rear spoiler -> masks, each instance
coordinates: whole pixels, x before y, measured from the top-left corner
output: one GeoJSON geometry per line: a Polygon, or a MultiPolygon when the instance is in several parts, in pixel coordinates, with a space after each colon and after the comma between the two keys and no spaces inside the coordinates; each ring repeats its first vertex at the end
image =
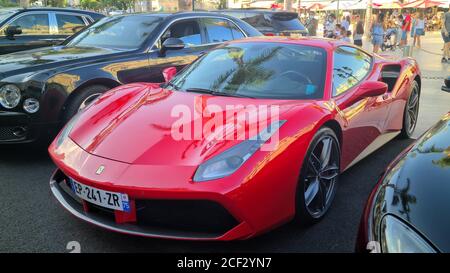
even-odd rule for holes
{"type": "Polygon", "coordinates": [[[272,18],[281,21],[287,21],[291,20],[296,19],[298,18],[298,14],[294,12],[276,12],[272,13],[272,18]]]}

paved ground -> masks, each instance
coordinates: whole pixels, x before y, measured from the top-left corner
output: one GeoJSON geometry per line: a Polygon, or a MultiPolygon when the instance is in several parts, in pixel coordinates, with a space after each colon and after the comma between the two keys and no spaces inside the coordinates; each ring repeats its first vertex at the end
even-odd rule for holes
{"type": "MultiPolygon", "coordinates": [[[[160,252],[330,252],[349,252],[353,250],[357,227],[365,200],[382,170],[397,154],[413,140],[394,140],[343,174],[340,183],[336,199],[330,212],[323,221],[307,229],[302,229],[291,223],[260,237],[248,241],[224,243],[206,243],[145,239],[111,233],[91,226],[75,219],[59,207],[49,191],[48,180],[54,167],[44,150],[38,150],[28,147],[6,146],[0,147],[0,252],[66,252],[66,244],[70,241],[79,241],[83,252],[127,252],[131,251],[160,252]]],[[[420,62],[424,76],[419,119],[416,135],[421,134],[445,113],[450,110],[450,93],[440,92],[443,77],[450,74],[450,67],[439,63],[440,56],[416,50],[412,53],[420,62]]],[[[440,44],[436,34],[428,34],[430,37],[424,45],[425,49],[440,53],[440,44]]]]}

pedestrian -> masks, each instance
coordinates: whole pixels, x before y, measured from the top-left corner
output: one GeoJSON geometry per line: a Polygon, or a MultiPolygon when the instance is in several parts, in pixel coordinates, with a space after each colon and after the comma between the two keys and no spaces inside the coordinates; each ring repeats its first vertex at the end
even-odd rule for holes
{"type": "Polygon", "coordinates": [[[416,43],[415,32],[416,16],[416,13],[412,13],[414,14],[411,14],[411,27],[410,36],[413,41],[413,45],[414,47],[416,43]]]}
{"type": "Polygon", "coordinates": [[[356,24],[354,27],[353,32],[353,36],[354,44],[358,46],[362,47],[362,41],[364,33],[364,24],[359,15],[357,15],[356,18],[355,17],[357,23],[356,24]]]}
{"type": "Polygon", "coordinates": [[[441,31],[442,37],[444,41],[443,56],[441,61],[444,63],[450,62],[450,3],[449,6],[449,10],[443,15],[442,22],[442,29],[441,31]]]}
{"type": "Polygon", "coordinates": [[[312,10],[309,14],[309,17],[307,22],[306,23],[306,27],[308,30],[309,36],[315,36],[317,35],[318,21],[315,17],[315,14],[312,10]]]}
{"type": "Polygon", "coordinates": [[[402,14],[402,24],[401,31],[402,29],[401,37],[400,46],[405,46],[407,43],[407,38],[408,34],[411,29],[411,18],[410,13],[409,15],[405,9],[402,14]]]}
{"type": "Polygon", "coordinates": [[[336,39],[341,39],[343,34],[342,32],[342,28],[341,24],[337,24],[336,23],[335,28],[333,35],[333,38],[336,39]]]}
{"type": "Polygon", "coordinates": [[[415,31],[414,42],[413,46],[417,45],[418,48],[421,48],[421,36],[424,36],[425,34],[425,21],[424,16],[422,12],[419,12],[415,21],[415,28],[414,26],[415,31]]]}
{"type": "Polygon", "coordinates": [[[351,21],[350,16],[348,15],[344,17],[341,23],[341,26],[345,28],[345,31],[348,31],[350,27],[351,21]]]}
{"type": "Polygon", "coordinates": [[[395,42],[395,46],[399,46],[400,44],[402,32],[402,29],[403,17],[400,13],[396,18],[396,31],[395,42]]]}
{"type": "Polygon", "coordinates": [[[345,31],[345,29],[346,28],[342,27],[342,32],[346,34],[341,36],[343,37],[339,40],[346,42],[351,43],[351,39],[350,37],[352,36],[352,32],[348,30],[349,31],[345,31]]]}
{"type": "Polygon", "coordinates": [[[374,53],[378,53],[379,50],[383,42],[384,30],[384,15],[385,14],[381,13],[376,17],[376,19],[372,24],[371,29],[370,27],[372,39],[373,51],[374,53]]]}
{"type": "Polygon", "coordinates": [[[336,22],[336,18],[334,14],[329,14],[324,24],[324,37],[329,38],[333,38],[335,30],[336,22]]]}

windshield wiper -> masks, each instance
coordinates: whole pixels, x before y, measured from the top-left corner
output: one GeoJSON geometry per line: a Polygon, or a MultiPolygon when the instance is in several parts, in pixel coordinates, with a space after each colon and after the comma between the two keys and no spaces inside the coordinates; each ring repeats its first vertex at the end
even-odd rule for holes
{"type": "Polygon", "coordinates": [[[236,97],[247,98],[255,98],[250,96],[245,95],[237,94],[236,93],[232,94],[224,92],[220,92],[208,89],[202,88],[190,88],[185,90],[187,91],[185,92],[193,92],[197,93],[208,94],[218,96],[236,97]]]}

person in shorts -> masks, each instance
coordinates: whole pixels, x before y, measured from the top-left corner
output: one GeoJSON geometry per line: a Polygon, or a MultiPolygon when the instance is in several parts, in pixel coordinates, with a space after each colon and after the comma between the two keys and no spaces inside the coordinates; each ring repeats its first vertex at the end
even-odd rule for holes
{"type": "Polygon", "coordinates": [[[444,63],[450,62],[450,6],[449,4],[449,9],[443,16],[443,21],[442,28],[441,32],[444,43],[443,56],[441,61],[444,63]]]}
{"type": "Polygon", "coordinates": [[[371,36],[372,38],[373,52],[377,54],[380,48],[383,43],[384,37],[384,14],[380,13],[377,17],[375,22],[372,24],[371,29],[371,36]]]}
{"type": "Polygon", "coordinates": [[[408,33],[411,29],[411,16],[405,11],[403,11],[403,18],[401,30],[402,30],[401,37],[400,46],[405,46],[407,43],[407,39],[408,33]]]}

